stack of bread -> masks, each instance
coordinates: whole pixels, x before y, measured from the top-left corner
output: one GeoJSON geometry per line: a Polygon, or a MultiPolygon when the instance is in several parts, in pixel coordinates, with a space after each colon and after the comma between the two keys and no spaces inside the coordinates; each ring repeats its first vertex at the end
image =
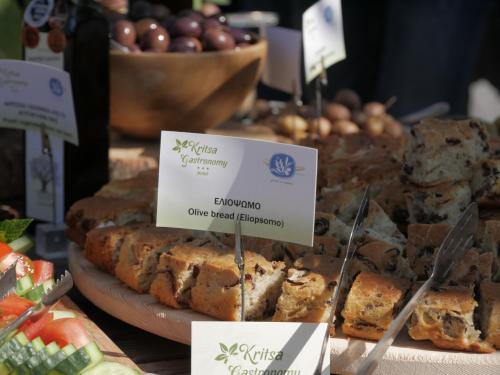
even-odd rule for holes
{"type": "MultiPolygon", "coordinates": [[[[481,224],[474,244],[444,284],[426,294],[408,323],[410,337],[416,340],[429,340],[441,348],[482,352],[490,352],[500,347],[500,282],[499,274],[500,216],[495,208],[498,170],[494,166],[497,161],[488,159],[487,138],[481,125],[473,121],[445,122],[430,120],[416,126],[408,141],[382,138],[371,139],[359,134],[341,138],[331,138],[320,146],[320,186],[316,215],[314,244],[312,248],[262,239],[246,238],[245,293],[246,317],[251,320],[270,319],[275,321],[324,322],[330,318],[330,299],[337,286],[337,279],[348,241],[351,226],[366,186],[371,185],[370,209],[365,222],[365,233],[357,244],[357,250],[349,271],[347,288],[340,291],[341,299],[335,315],[337,326],[345,335],[373,340],[380,338],[417,286],[429,276],[435,252],[464,207],[475,198],[481,205],[481,224]]],[[[238,320],[241,312],[239,274],[232,252],[233,236],[221,234],[195,235],[189,231],[155,227],[153,211],[157,176],[153,171],[128,180],[114,181],[104,187],[94,196],[76,203],[67,213],[68,235],[83,247],[85,257],[104,271],[114,275],[126,285],[140,293],[150,293],[161,303],[176,309],[189,308],[222,320],[238,320]]]]}

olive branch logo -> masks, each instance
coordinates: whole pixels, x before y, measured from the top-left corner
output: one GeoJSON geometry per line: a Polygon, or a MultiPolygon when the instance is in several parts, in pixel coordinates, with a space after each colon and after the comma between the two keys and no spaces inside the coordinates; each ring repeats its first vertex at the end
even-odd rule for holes
{"type": "Polygon", "coordinates": [[[238,343],[235,343],[228,348],[225,344],[220,342],[219,345],[222,353],[216,356],[215,359],[217,361],[223,361],[225,365],[226,364],[231,356],[236,356],[238,353],[236,351],[238,347],[238,343]]]}
{"type": "Polygon", "coordinates": [[[178,151],[176,152],[180,153],[182,148],[187,148],[188,146],[188,142],[187,140],[183,141],[183,142],[178,139],[176,139],[176,145],[171,149],[174,151],[178,151]]]}

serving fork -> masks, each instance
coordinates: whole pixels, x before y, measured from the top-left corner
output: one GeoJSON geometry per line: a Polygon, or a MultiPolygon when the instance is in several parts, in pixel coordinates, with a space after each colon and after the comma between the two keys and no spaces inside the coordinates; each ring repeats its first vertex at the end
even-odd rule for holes
{"type": "Polygon", "coordinates": [[[433,286],[441,284],[449,275],[457,261],[461,260],[472,241],[477,229],[478,221],[478,208],[476,202],[469,205],[453,228],[448,234],[441,245],[436,254],[431,275],[425,283],[421,286],[402,310],[393,321],[386,332],[366,358],[360,365],[356,373],[358,375],[368,375],[374,372],[383,356],[388,349],[393,343],[396,337],[418,304],[423,295],[433,286]]]}
{"type": "Polygon", "coordinates": [[[329,327],[335,324],[335,314],[341,290],[347,281],[347,277],[349,265],[356,251],[357,246],[355,246],[355,242],[364,231],[364,221],[367,217],[369,208],[370,186],[368,186],[365,191],[351,230],[345,257],[344,258],[338,279],[337,286],[332,294],[329,320],[327,329],[323,340],[322,347],[318,363],[314,375],[321,375],[324,358],[328,346],[329,332],[329,327]]]}
{"type": "Polygon", "coordinates": [[[37,304],[24,311],[23,313],[12,322],[0,330],[0,341],[1,341],[26,321],[31,315],[42,313],[47,310],[61,299],[73,286],[73,279],[71,274],[67,270],[65,273],[47,293],[43,296],[41,301],[37,304]]]}
{"type": "Polygon", "coordinates": [[[0,301],[4,299],[10,293],[15,290],[16,284],[16,275],[17,259],[0,277],[0,301]]]}

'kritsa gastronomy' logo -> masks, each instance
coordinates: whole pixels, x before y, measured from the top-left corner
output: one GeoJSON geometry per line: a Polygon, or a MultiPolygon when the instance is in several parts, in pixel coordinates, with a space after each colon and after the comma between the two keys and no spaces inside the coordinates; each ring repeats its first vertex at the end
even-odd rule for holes
{"type": "Polygon", "coordinates": [[[218,149],[215,147],[190,140],[182,140],[176,139],[175,144],[172,148],[172,150],[180,155],[181,167],[185,168],[189,166],[195,167],[198,175],[208,175],[210,169],[216,167],[226,168],[228,163],[227,160],[216,159],[218,149]]]}
{"type": "Polygon", "coordinates": [[[269,169],[272,174],[277,177],[286,178],[290,178],[294,176],[296,171],[296,164],[294,158],[289,155],[285,154],[278,153],[273,155],[269,163],[269,169]]]}

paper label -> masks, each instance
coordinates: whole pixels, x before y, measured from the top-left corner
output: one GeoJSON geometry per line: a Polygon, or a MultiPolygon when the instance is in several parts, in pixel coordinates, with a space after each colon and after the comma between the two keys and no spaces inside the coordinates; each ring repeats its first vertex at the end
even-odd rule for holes
{"type": "MultiPolygon", "coordinates": [[[[42,148],[40,131],[33,131],[27,130],[25,138],[26,182],[26,215],[41,220],[56,223],[64,223],[64,141],[54,136],[49,136],[54,162],[54,175],[48,164],[48,156],[43,155],[42,148]],[[53,189],[56,188],[55,218],[53,210],[53,189]]],[[[27,62],[37,63],[49,66],[55,69],[63,70],[64,66],[64,54],[51,51],[47,44],[48,33],[40,32],[40,42],[36,48],[25,48],[25,58],[27,62]]]]}
{"type": "Polygon", "coordinates": [[[302,35],[300,31],[279,27],[270,27],[265,29],[265,37],[268,43],[268,53],[266,65],[262,79],[263,83],[269,86],[291,94],[296,94],[301,97],[302,92],[301,81],[301,59],[302,35]]]}
{"type": "MultiPolygon", "coordinates": [[[[297,323],[260,322],[192,322],[191,373],[197,375],[205,374],[254,375],[314,375],[318,363],[327,324],[297,323]]],[[[330,375],[330,352],[327,348],[322,367],[322,375],[330,375]]]]}
{"type": "Polygon", "coordinates": [[[346,58],[346,54],[344,40],[343,29],[342,12],[340,0],[320,0],[303,13],[304,65],[307,84],[320,74],[322,70],[322,62],[325,69],[338,62],[346,58]]]}
{"type": "Polygon", "coordinates": [[[78,136],[74,110],[71,84],[69,74],[61,70],[39,64],[22,61],[10,60],[0,60],[0,127],[39,131],[44,128],[49,135],[53,135],[78,146],[78,136]]]}
{"type": "Polygon", "coordinates": [[[32,0],[26,8],[24,15],[24,21],[29,25],[33,27],[38,28],[44,25],[48,20],[54,6],[54,0],[32,0]]]}
{"type": "Polygon", "coordinates": [[[157,226],[204,230],[227,233],[234,233],[234,222],[239,217],[243,235],[266,238],[312,246],[313,238],[316,191],[317,150],[300,146],[222,136],[164,131],[161,136],[160,164],[157,211],[157,226]]]}

